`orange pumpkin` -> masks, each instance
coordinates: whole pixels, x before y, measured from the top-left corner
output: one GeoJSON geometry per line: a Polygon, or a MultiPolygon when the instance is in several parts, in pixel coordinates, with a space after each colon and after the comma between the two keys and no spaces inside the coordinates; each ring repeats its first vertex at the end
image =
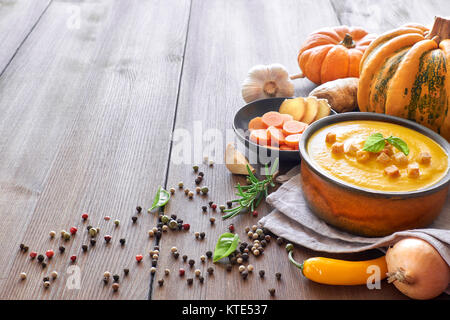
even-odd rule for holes
{"type": "Polygon", "coordinates": [[[371,34],[359,27],[355,27],[339,26],[340,27],[326,28],[317,31],[309,35],[301,47],[298,56],[298,63],[303,75],[318,85],[330,81],[342,78],[355,77],[359,77],[359,64],[365,50],[368,46],[377,35],[371,34]]]}

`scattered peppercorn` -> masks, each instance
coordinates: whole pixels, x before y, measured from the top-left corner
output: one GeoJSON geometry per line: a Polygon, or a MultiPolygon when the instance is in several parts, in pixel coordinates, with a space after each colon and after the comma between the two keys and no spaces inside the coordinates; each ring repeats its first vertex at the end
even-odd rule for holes
{"type": "Polygon", "coordinates": [[[187,284],[190,285],[194,284],[193,283],[193,279],[192,278],[188,278],[187,280],[187,284]]]}
{"type": "Polygon", "coordinates": [[[184,191],[185,195],[188,195],[190,191],[190,190],[186,188],[184,191]]]}
{"type": "Polygon", "coordinates": [[[213,201],[209,201],[208,204],[211,208],[214,203],[213,201]]]}
{"type": "Polygon", "coordinates": [[[41,263],[42,269],[45,269],[47,265],[45,262],[43,262],[41,263]]]}
{"type": "Polygon", "coordinates": [[[174,258],[177,259],[178,259],[179,255],[179,254],[180,253],[177,252],[173,253],[174,258]]]}
{"type": "Polygon", "coordinates": [[[95,246],[96,244],[96,240],[95,239],[91,239],[90,242],[91,246],[95,246]]]}
{"type": "Polygon", "coordinates": [[[155,274],[157,270],[156,267],[152,267],[150,270],[151,274],[155,274]]]}
{"type": "Polygon", "coordinates": [[[25,246],[22,242],[19,247],[21,251],[24,249],[25,246]]]}
{"type": "Polygon", "coordinates": [[[170,190],[169,190],[172,195],[175,193],[175,188],[170,188],[170,190]]]}
{"type": "Polygon", "coordinates": [[[200,238],[203,240],[204,239],[206,235],[205,232],[200,232],[200,238]]]}
{"type": "Polygon", "coordinates": [[[105,235],[104,238],[105,242],[108,243],[111,241],[112,237],[109,235],[105,235]]]}
{"type": "Polygon", "coordinates": [[[76,261],[77,257],[76,255],[72,255],[70,258],[71,261],[74,262],[76,261]]]}
{"type": "Polygon", "coordinates": [[[168,225],[170,229],[174,230],[175,229],[178,227],[178,224],[176,220],[170,220],[169,223],[169,225],[168,225]]]}
{"type": "Polygon", "coordinates": [[[258,213],[255,209],[252,213],[253,217],[257,217],[258,215],[258,213]]]}
{"type": "Polygon", "coordinates": [[[182,258],[184,262],[186,262],[188,258],[188,256],[187,255],[183,255],[182,258]]]}
{"type": "Polygon", "coordinates": [[[54,251],[52,250],[47,250],[45,254],[49,260],[50,259],[54,256],[54,251]]]}
{"type": "Polygon", "coordinates": [[[216,204],[212,204],[211,207],[214,211],[217,209],[217,205],[216,204]]]}
{"type": "Polygon", "coordinates": [[[193,267],[195,263],[195,260],[191,259],[188,261],[188,264],[191,266],[189,267],[193,267]]]}
{"type": "Polygon", "coordinates": [[[124,268],[123,271],[125,276],[127,276],[129,273],[129,269],[128,268],[124,268]]]}
{"type": "Polygon", "coordinates": [[[212,251],[207,251],[206,254],[207,257],[210,258],[211,258],[213,254],[212,251]]]}
{"type": "Polygon", "coordinates": [[[211,275],[214,273],[214,268],[213,267],[209,267],[207,270],[208,274],[211,275]]]}
{"type": "Polygon", "coordinates": [[[84,244],[83,243],[82,248],[83,252],[86,252],[88,250],[88,246],[84,244]]]}
{"type": "Polygon", "coordinates": [[[116,292],[118,291],[120,287],[119,283],[113,283],[112,286],[113,291],[116,292]]]}
{"type": "Polygon", "coordinates": [[[158,279],[158,284],[161,288],[164,284],[164,279],[160,279],[159,281],[158,279]]]}
{"type": "Polygon", "coordinates": [[[59,251],[61,254],[65,252],[65,247],[64,246],[60,246],[59,249],[59,251]]]}
{"type": "Polygon", "coordinates": [[[203,276],[199,276],[199,282],[202,283],[204,282],[204,277],[203,276]]]}
{"type": "Polygon", "coordinates": [[[271,289],[268,289],[270,296],[275,296],[275,289],[273,288],[269,288],[271,289]]]}
{"type": "Polygon", "coordinates": [[[70,233],[73,235],[75,235],[77,232],[77,228],[75,227],[71,227],[70,229],[70,233]]]}
{"type": "Polygon", "coordinates": [[[156,267],[157,265],[157,260],[152,260],[151,263],[153,267],[156,267]]]}
{"type": "Polygon", "coordinates": [[[185,270],[182,268],[180,268],[179,271],[179,276],[181,277],[185,275],[185,270]]]}
{"type": "Polygon", "coordinates": [[[138,263],[142,261],[143,257],[142,255],[136,255],[136,257],[135,258],[138,263]]]}
{"type": "Polygon", "coordinates": [[[114,220],[114,224],[117,228],[120,224],[120,220],[116,220],[118,219],[114,220]]]}
{"type": "Polygon", "coordinates": [[[142,211],[142,207],[141,206],[137,206],[136,209],[137,213],[141,213],[142,211]]]}
{"type": "Polygon", "coordinates": [[[245,270],[241,273],[241,277],[245,280],[246,280],[248,276],[248,272],[249,271],[245,270]]]}
{"type": "Polygon", "coordinates": [[[198,165],[194,165],[193,168],[194,172],[197,172],[199,168],[199,166],[198,165]]]}
{"type": "Polygon", "coordinates": [[[233,224],[230,224],[228,227],[229,230],[232,234],[235,230],[235,228],[233,224]]]}
{"type": "Polygon", "coordinates": [[[194,234],[195,238],[199,238],[200,234],[199,232],[195,232],[194,234]]]}
{"type": "Polygon", "coordinates": [[[113,277],[114,282],[119,282],[120,278],[121,277],[117,274],[114,274],[113,277]]]}
{"type": "Polygon", "coordinates": [[[50,280],[48,276],[47,276],[43,278],[44,283],[45,282],[50,280]]]}
{"type": "Polygon", "coordinates": [[[231,208],[233,203],[232,201],[227,201],[226,203],[228,208],[231,208]]]}
{"type": "Polygon", "coordinates": [[[95,237],[97,235],[97,231],[96,229],[91,227],[88,232],[89,232],[89,234],[91,237],[95,237]]]}
{"type": "Polygon", "coordinates": [[[46,288],[46,289],[50,287],[50,282],[49,281],[45,281],[44,284],[44,288],[46,288]]]}
{"type": "Polygon", "coordinates": [[[58,276],[58,272],[56,271],[52,271],[50,275],[52,279],[56,279],[58,276]]]}
{"type": "Polygon", "coordinates": [[[54,231],[50,231],[49,234],[50,237],[53,238],[56,236],[56,232],[54,231]]]}
{"type": "Polygon", "coordinates": [[[183,224],[182,226],[185,231],[186,229],[186,231],[190,229],[190,224],[183,224]]]}
{"type": "Polygon", "coordinates": [[[136,223],[138,218],[137,216],[134,216],[131,218],[133,223],[136,223]]]}
{"type": "Polygon", "coordinates": [[[265,274],[265,271],[264,270],[260,270],[259,272],[259,276],[262,278],[264,278],[265,274]]]}
{"type": "Polygon", "coordinates": [[[201,271],[198,269],[197,268],[194,272],[195,276],[198,277],[201,275],[201,271]]]}
{"type": "Polygon", "coordinates": [[[32,259],[36,258],[37,254],[35,251],[31,251],[33,252],[30,252],[30,258],[32,259]]]}
{"type": "Polygon", "coordinates": [[[24,246],[23,251],[26,252],[30,249],[29,248],[28,246],[24,246]]]}
{"type": "Polygon", "coordinates": [[[281,280],[281,273],[277,272],[275,275],[277,280],[281,280]]]}
{"type": "Polygon", "coordinates": [[[283,238],[279,237],[276,239],[276,243],[279,245],[282,245],[283,243],[283,238]]]}
{"type": "Polygon", "coordinates": [[[207,206],[202,206],[202,210],[203,212],[207,212],[207,206]]]}
{"type": "Polygon", "coordinates": [[[198,174],[198,176],[203,177],[204,177],[204,172],[201,172],[201,170],[198,174]]]}
{"type": "Polygon", "coordinates": [[[70,233],[66,232],[65,232],[63,236],[64,240],[68,241],[68,239],[69,241],[71,237],[70,233]]]}
{"type": "Polygon", "coordinates": [[[201,188],[201,191],[203,195],[205,195],[209,192],[209,188],[206,186],[205,186],[201,188]]]}
{"type": "Polygon", "coordinates": [[[28,275],[24,272],[21,272],[23,273],[19,273],[21,274],[19,275],[21,280],[26,280],[27,276],[28,275]]]}

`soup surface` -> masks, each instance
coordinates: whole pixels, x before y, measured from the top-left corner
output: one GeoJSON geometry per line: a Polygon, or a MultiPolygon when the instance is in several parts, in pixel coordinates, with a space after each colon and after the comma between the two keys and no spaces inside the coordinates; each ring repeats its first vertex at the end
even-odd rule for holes
{"type": "Polygon", "coordinates": [[[313,162],[327,174],[334,176],[350,184],[367,189],[392,192],[401,192],[419,190],[435,184],[446,175],[448,168],[448,156],[442,147],[431,139],[416,131],[399,125],[377,121],[347,121],[325,127],[312,135],[307,144],[307,151],[313,162]],[[380,133],[386,138],[392,136],[401,138],[408,146],[410,152],[406,155],[386,142],[386,149],[381,152],[368,152],[362,150],[367,139],[375,133],[380,133]]]}

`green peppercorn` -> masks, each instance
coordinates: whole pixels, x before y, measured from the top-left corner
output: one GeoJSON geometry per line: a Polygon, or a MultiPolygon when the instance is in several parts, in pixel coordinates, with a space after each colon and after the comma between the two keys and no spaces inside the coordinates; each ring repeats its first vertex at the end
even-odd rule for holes
{"type": "Polygon", "coordinates": [[[194,165],[193,168],[194,172],[198,172],[199,166],[198,165],[194,165]]]}
{"type": "Polygon", "coordinates": [[[225,205],[220,205],[219,208],[221,212],[224,212],[226,208],[225,205]]]}
{"type": "Polygon", "coordinates": [[[94,228],[90,228],[89,230],[89,234],[91,237],[95,237],[97,234],[97,230],[94,228]]]}
{"type": "Polygon", "coordinates": [[[170,229],[174,230],[178,228],[178,224],[176,220],[170,220],[168,225],[170,229]]]}
{"type": "Polygon", "coordinates": [[[170,220],[170,217],[166,215],[162,215],[160,218],[160,220],[163,224],[167,224],[170,220]]]}
{"type": "Polygon", "coordinates": [[[201,189],[202,194],[206,195],[209,191],[208,187],[207,186],[203,186],[201,189]]]}
{"type": "Polygon", "coordinates": [[[64,240],[68,241],[68,239],[69,241],[71,237],[70,233],[66,232],[65,232],[63,236],[64,240]]]}
{"type": "Polygon", "coordinates": [[[114,219],[114,224],[116,227],[120,225],[120,221],[116,219],[115,221],[114,219]]]}

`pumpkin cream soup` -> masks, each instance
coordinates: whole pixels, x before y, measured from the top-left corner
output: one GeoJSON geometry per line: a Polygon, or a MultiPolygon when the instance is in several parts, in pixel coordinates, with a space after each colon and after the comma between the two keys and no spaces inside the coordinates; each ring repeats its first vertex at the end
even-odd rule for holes
{"type": "Polygon", "coordinates": [[[348,183],[362,188],[390,192],[402,192],[418,190],[433,185],[444,177],[448,169],[448,156],[441,146],[421,133],[402,126],[385,122],[373,121],[347,121],[325,127],[313,134],[308,142],[307,149],[309,155],[318,166],[327,173],[348,183]]]}

